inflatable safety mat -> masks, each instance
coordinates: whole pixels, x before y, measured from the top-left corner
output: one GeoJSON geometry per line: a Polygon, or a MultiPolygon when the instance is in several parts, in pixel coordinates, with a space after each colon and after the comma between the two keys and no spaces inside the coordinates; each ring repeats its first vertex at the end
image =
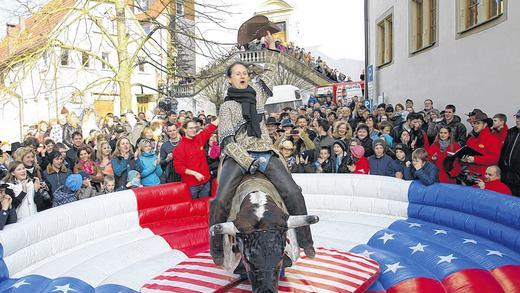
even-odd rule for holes
{"type": "MultiPolygon", "coordinates": [[[[357,254],[323,248],[318,248],[316,258],[310,259],[302,255],[295,265],[285,270],[285,275],[281,277],[278,288],[280,292],[365,292],[377,278],[379,274],[379,265],[375,261],[357,254]]],[[[168,270],[153,279],[143,286],[140,292],[215,292],[227,287],[226,292],[251,292],[251,284],[247,281],[234,286],[228,286],[239,277],[226,271],[222,268],[214,264],[209,253],[200,253],[168,270]]]]}

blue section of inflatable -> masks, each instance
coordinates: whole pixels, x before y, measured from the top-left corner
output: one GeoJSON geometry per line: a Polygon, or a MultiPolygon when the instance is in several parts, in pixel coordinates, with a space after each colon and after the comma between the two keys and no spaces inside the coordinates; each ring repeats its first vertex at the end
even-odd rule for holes
{"type": "Polygon", "coordinates": [[[96,288],[93,287],[80,279],[68,277],[62,277],[54,279],[50,279],[39,275],[30,275],[17,279],[10,279],[8,270],[3,259],[3,247],[0,243],[0,251],[2,254],[2,259],[0,259],[0,292],[21,293],[52,292],[71,292],[94,293],[136,293],[138,292],[123,286],[110,284],[102,285],[96,288]]]}
{"type": "MultiPolygon", "coordinates": [[[[408,219],[394,222],[386,229],[381,230],[374,234],[366,245],[358,245],[351,251],[369,256],[377,261],[381,267],[381,273],[377,283],[368,291],[384,291],[403,281],[418,278],[427,278],[440,283],[448,277],[462,271],[473,269],[489,272],[496,269],[513,266],[520,271],[520,199],[513,197],[484,190],[455,185],[437,184],[427,187],[417,182],[412,182],[408,194],[409,200],[408,219]]],[[[498,279],[497,284],[511,281],[520,287],[519,281],[498,279]]],[[[509,276],[500,276],[501,279],[509,276]]],[[[470,282],[471,278],[465,280],[470,282]]]]}

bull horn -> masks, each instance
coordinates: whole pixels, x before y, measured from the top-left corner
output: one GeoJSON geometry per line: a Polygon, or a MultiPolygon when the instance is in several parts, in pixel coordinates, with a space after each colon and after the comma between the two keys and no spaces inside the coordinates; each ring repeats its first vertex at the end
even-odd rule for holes
{"type": "Polygon", "coordinates": [[[225,234],[229,235],[234,236],[238,233],[238,229],[236,227],[233,222],[224,222],[226,223],[221,223],[211,226],[210,231],[211,235],[221,234],[225,234]]]}
{"type": "Polygon", "coordinates": [[[302,215],[298,216],[289,216],[287,223],[288,229],[292,229],[307,225],[315,224],[319,221],[319,217],[314,215],[302,215]]]}

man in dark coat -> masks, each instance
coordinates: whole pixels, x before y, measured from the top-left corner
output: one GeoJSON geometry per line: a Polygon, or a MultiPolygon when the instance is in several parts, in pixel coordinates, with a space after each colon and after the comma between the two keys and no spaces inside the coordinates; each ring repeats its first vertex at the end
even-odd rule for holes
{"type": "Polygon", "coordinates": [[[467,130],[465,126],[461,123],[461,119],[456,114],[455,116],[456,108],[454,105],[446,105],[444,113],[444,118],[441,122],[437,124],[437,129],[436,134],[440,128],[445,127],[449,127],[454,138],[459,144],[462,148],[466,143],[467,135],[467,130]]]}
{"type": "Polygon", "coordinates": [[[502,181],[507,184],[510,188],[513,195],[520,196],[520,110],[515,114],[516,122],[516,126],[509,129],[501,151],[501,154],[499,162],[500,167],[502,171],[502,181]]]}
{"type": "Polygon", "coordinates": [[[163,170],[164,182],[176,182],[180,181],[180,175],[175,172],[173,165],[173,151],[180,141],[180,137],[177,125],[172,123],[168,123],[166,129],[166,133],[168,138],[161,147],[160,152],[160,163],[163,170]]]}

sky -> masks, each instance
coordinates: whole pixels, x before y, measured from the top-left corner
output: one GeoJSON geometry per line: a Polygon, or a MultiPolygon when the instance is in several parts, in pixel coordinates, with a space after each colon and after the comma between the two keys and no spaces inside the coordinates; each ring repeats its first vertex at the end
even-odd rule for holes
{"type": "MultiPolygon", "coordinates": [[[[322,55],[327,63],[341,67],[342,59],[364,60],[364,49],[363,0],[286,0],[286,2],[294,8],[296,30],[292,32],[290,38],[296,45],[308,49],[313,54],[313,50],[322,55]]],[[[255,11],[260,11],[265,0],[211,0],[211,3],[225,3],[230,4],[229,10],[231,14],[221,14],[226,20],[221,24],[225,26],[237,29],[245,21],[254,15],[255,11]]],[[[199,24],[200,29],[207,38],[226,43],[234,43],[236,39],[236,31],[223,29],[214,24],[199,24]]],[[[16,10],[16,5],[21,2],[38,3],[46,0],[2,0],[3,8],[0,8],[0,36],[5,36],[5,23],[8,21],[18,23],[17,17],[12,17],[12,10],[16,10]]],[[[203,67],[208,61],[198,55],[197,60],[197,67],[203,67]]]]}

